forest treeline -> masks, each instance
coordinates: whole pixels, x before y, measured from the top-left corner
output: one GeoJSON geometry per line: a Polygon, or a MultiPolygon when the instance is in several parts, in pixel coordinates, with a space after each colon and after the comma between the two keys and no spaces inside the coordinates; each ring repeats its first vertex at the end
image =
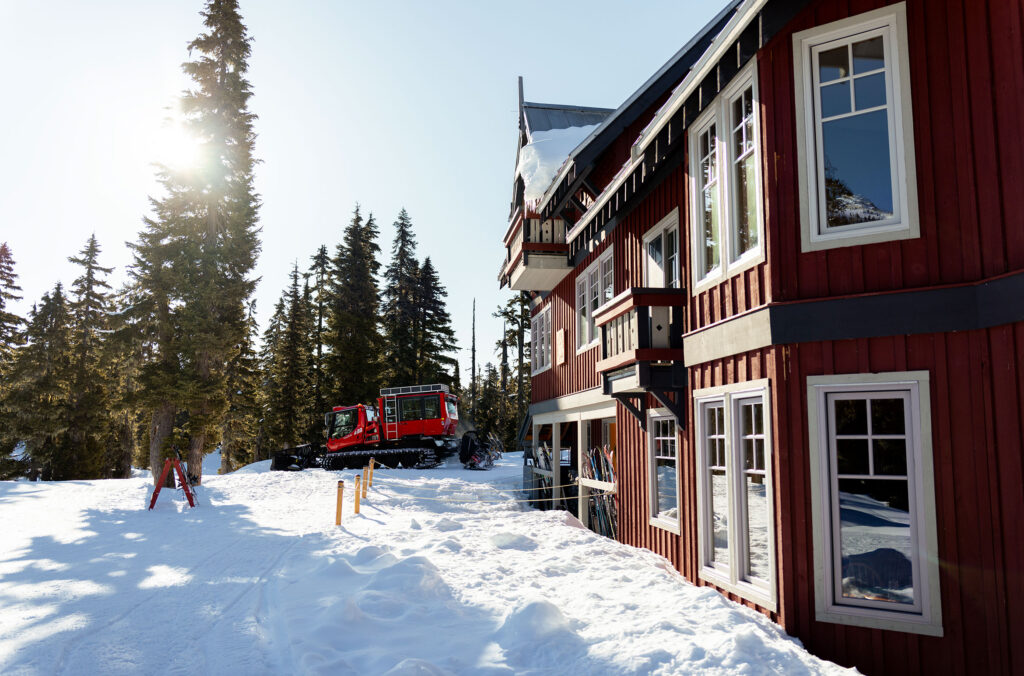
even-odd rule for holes
{"type": "Polygon", "coordinates": [[[180,97],[183,125],[199,144],[199,160],[190,167],[156,166],[162,194],[151,199],[151,212],[131,247],[133,258],[125,285],[112,290],[96,236],[89,236],[78,254],[70,257],[80,273],[67,289],[59,282],[22,318],[12,311],[20,297],[14,255],[6,243],[0,244],[0,479],[24,475],[47,480],[127,477],[133,467],[148,467],[156,476],[164,458],[180,452],[197,478],[205,455],[219,448],[223,471],[269,456],[273,450],[324,439],[323,414],[333,406],[373,401],[380,387],[443,382],[463,396],[462,409],[483,432],[495,431],[511,445],[528,403],[528,310],[526,300],[516,296],[494,313],[505,321],[505,332],[495,349],[502,361],[476,369],[475,309],[472,374],[463,388],[457,358],[458,343],[446,305],[446,291],[429,256],[418,260],[412,221],[404,209],[397,215],[388,264],[383,267],[376,219],[356,206],[333,251],[324,243],[312,254],[308,266],[293,265],[288,283],[262,332],[256,323],[253,270],[259,254],[259,198],[253,187],[255,115],[247,108],[252,91],[246,76],[251,44],[235,0],[210,0],[202,13],[206,30],[188,45],[190,60],[182,65],[194,85],[180,97]]]}

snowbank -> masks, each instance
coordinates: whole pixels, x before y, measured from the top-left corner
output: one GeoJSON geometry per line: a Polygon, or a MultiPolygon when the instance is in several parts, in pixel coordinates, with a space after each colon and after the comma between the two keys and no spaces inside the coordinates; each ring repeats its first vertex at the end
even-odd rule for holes
{"type": "Polygon", "coordinates": [[[585,126],[534,132],[531,136],[531,142],[520,149],[517,171],[523,178],[525,186],[525,199],[530,202],[541,199],[557,173],[570,154],[598,125],[585,126]]]}
{"type": "Polygon", "coordinates": [[[515,457],[484,473],[449,467],[432,470],[379,470],[359,516],[353,514],[353,472],[262,472],[262,462],[226,476],[207,477],[199,491],[200,507],[189,510],[182,496],[166,490],[152,513],[143,508],[151,488],[148,479],[0,484],[0,672],[7,674],[91,673],[346,674],[545,674],[834,673],[840,669],[811,656],[770,621],[708,589],[690,586],[661,557],[596,536],[563,512],[533,512],[514,500],[522,468],[515,457]],[[346,479],[343,526],[334,527],[337,479],[346,479]]]}

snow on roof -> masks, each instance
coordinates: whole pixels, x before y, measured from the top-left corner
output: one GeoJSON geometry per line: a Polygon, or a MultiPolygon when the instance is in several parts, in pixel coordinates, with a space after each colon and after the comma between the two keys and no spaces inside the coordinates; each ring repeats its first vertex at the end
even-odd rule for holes
{"type": "Polygon", "coordinates": [[[546,190],[572,151],[598,127],[597,123],[586,126],[577,126],[561,129],[551,129],[547,131],[535,131],[531,136],[531,141],[520,149],[517,172],[523,179],[525,188],[524,199],[529,202],[535,202],[543,197],[546,190]]]}

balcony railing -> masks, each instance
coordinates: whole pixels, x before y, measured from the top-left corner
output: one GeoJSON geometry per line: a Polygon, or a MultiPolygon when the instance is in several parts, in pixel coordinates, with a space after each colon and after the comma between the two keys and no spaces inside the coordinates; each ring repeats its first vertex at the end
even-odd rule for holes
{"type": "Polygon", "coordinates": [[[563,279],[570,269],[568,258],[568,246],[565,242],[565,222],[559,219],[522,218],[522,211],[517,211],[505,236],[506,256],[499,273],[502,284],[508,283],[514,290],[550,291],[563,279]]]}
{"type": "Polygon", "coordinates": [[[681,361],[683,357],[682,342],[682,324],[686,293],[681,289],[637,288],[629,289],[615,297],[596,312],[594,318],[601,331],[601,358],[595,367],[601,373],[617,370],[638,362],[664,362],[681,361]]]}

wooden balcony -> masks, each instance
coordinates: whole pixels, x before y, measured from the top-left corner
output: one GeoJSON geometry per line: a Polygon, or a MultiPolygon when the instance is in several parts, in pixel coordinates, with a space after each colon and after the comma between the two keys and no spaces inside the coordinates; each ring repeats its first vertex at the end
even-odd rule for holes
{"type": "Polygon", "coordinates": [[[560,219],[554,219],[524,218],[521,210],[517,210],[505,235],[506,256],[499,271],[499,279],[502,285],[508,284],[513,290],[530,291],[551,291],[571,270],[568,255],[569,248],[565,241],[565,223],[560,219]]]}
{"type": "Polygon", "coordinates": [[[620,400],[645,424],[645,394],[651,393],[683,423],[681,404],[686,384],[686,370],[683,364],[682,334],[686,299],[685,289],[630,288],[612,299],[595,313],[595,322],[601,332],[601,357],[595,367],[601,375],[604,393],[620,400]]]}

